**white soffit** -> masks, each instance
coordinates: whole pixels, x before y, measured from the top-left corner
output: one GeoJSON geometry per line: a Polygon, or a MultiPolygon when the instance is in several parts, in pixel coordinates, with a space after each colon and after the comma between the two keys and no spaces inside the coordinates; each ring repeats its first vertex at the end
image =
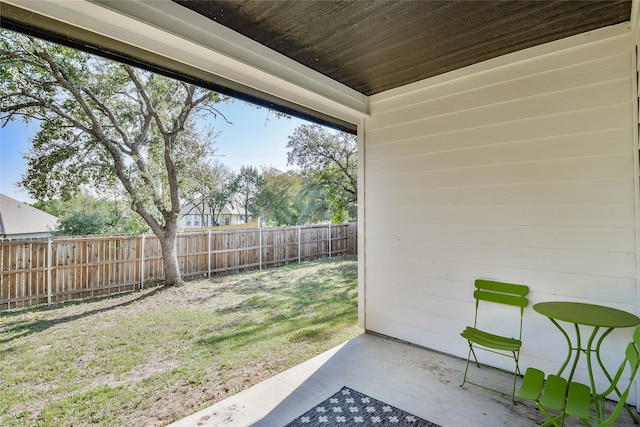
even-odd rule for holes
{"type": "Polygon", "coordinates": [[[135,0],[121,1],[99,0],[90,1],[82,0],[69,1],[65,0],[32,1],[2,0],[15,6],[101,35],[195,67],[251,88],[357,125],[369,112],[368,97],[219,24],[209,20],[169,0],[135,0]]]}

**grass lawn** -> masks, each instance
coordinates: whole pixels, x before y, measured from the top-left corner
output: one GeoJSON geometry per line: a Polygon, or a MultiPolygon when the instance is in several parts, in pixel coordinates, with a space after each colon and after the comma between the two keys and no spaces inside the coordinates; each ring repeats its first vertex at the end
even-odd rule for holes
{"type": "Polygon", "coordinates": [[[124,426],[164,426],[329,349],[362,332],[357,326],[357,262],[355,257],[322,260],[255,272],[191,281],[181,288],[155,288],[114,297],[67,303],[53,306],[0,312],[0,426],[78,426],[85,425],[124,426]]]}

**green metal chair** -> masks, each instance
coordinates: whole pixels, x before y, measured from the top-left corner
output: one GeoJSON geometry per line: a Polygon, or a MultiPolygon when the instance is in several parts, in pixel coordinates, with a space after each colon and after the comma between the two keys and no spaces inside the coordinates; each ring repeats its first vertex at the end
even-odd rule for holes
{"type": "Polygon", "coordinates": [[[515,395],[521,398],[535,401],[537,406],[548,419],[542,426],[552,426],[561,427],[563,419],[569,416],[579,418],[587,427],[604,427],[612,425],[625,407],[635,423],[635,417],[626,403],[634,379],[640,366],[640,326],[634,332],[633,341],[628,344],[625,353],[625,357],[607,389],[601,393],[592,395],[590,387],[582,383],[574,382],[567,385],[567,381],[556,375],[549,375],[545,384],[543,371],[535,368],[527,368],[521,387],[515,395]],[[611,413],[607,415],[605,405],[607,396],[615,392],[620,398],[611,413]],[[621,379],[628,366],[629,376],[622,393],[620,391],[621,379]],[[551,415],[550,410],[560,413],[557,415],[551,415]]]}
{"type": "Polygon", "coordinates": [[[468,341],[469,349],[465,371],[461,387],[467,383],[510,396],[514,400],[517,376],[520,375],[519,363],[519,356],[522,343],[522,324],[524,309],[528,303],[526,296],[529,291],[528,286],[478,279],[475,283],[476,290],[474,291],[475,305],[474,325],[466,327],[460,335],[468,341]],[[477,366],[481,367],[475,350],[483,350],[514,359],[515,367],[513,372],[487,365],[484,366],[513,374],[513,387],[510,393],[470,381],[467,377],[471,358],[472,356],[477,366]],[[511,306],[518,308],[518,315],[514,314],[513,320],[519,319],[519,331],[517,337],[508,337],[485,330],[486,326],[481,323],[489,316],[485,312],[491,309],[492,304],[511,306]]]}
{"type": "Polygon", "coordinates": [[[567,394],[568,384],[565,379],[557,375],[549,375],[545,383],[545,375],[543,371],[529,366],[526,371],[520,388],[516,394],[520,398],[528,400],[535,401],[538,409],[544,414],[548,421],[540,425],[539,427],[555,426],[560,427],[563,420],[566,416],[565,411],[565,399],[567,394]]]}
{"type": "Polygon", "coordinates": [[[580,418],[584,424],[591,427],[603,427],[611,425],[617,420],[623,408],[627,409],[635,423],[637,421],[626,402],[635,377],[640,366],[640,326],[634,332],[633,341],[628,344],[625,353],[625,358],[620,365],[608,388],[604,391],[593,396],[589,387],[579,383],[574,383],[570,385],[565,412],[569,416],[580,418]],[[606,397],[615,392],[620,398],[611,413],[607,415],[605,408],[606,397]],[[629,372],[629,379],[620,393],[621,379],[627,367],[629,372]]]}

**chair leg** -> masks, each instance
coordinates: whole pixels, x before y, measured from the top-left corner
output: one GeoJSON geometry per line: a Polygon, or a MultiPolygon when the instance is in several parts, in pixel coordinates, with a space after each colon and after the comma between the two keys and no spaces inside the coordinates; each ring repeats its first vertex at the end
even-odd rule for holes
{"type": "Polygon", "coordinates": [[[565,418],[564,414],[559,415],[554,417],[546,410],[540,405],[538,405],[538,407],[541,411],[548,419],[548,421],[544,423],[539,425],[538,427],[549,427],[547,426],[562,427],[564,424],[564,418],[565,418]]]}
{"type": "Polygon", "coordinates": [[[512,401],[514,404],[516,403],[515,398],[515,394],[517,379],[517,377],[521,375],[520,373],[519,364],[519,353],[513,352],[513,354],[515,362],[515,367],[513,383],[512,396],[512,401]]]}
{"type": "Polygon", "coordinates": [[[481,366],[476,355],[472,345],[470,343],[470,351],[473,356],[475,363],[478,368],[482,367],[481,366]]]}
{"type": "MultiPolygon", "coordinates": [[[[538,427],[546,427],[550,426],[559,427],[564,427],[564,421],[567,416],[563,409],[561,413],[555,416],[554,416],[543,406],[538,402],[536,406],[545,416],[549,420],[544,423],[539,425],[538,427]]],[[[588,424],[587,425],[588,427],[592,427],[588,424]]]]}
{"type": "MultiPolygon", "coordinates": [[[[515,396],[517,381],[517,377],[521,375],[518,362],[519,354],[518,352],[512,352],[516,365],[513,374],[514,375],[511,393],[507,391],[500,390],[489,387],[466,380],[471,359],[473,357],[475,363],[478,368],[482,367],[476,355],[475,351],[471,342],[469,340],[469,349],[462,383],[460,385],[462,388],[467,382],[471,384],[496,392],[507,395],[511,394],[512,403],[516,404],[515,396]]],[[[494,368],[505,373],[510,373],[509,370],[494,368]]],[[[507,356],[506,354],[502,354],[503,356],[507,356]]]]}
{"type": "Polygon", "coordinates": [[[466,379],[468,371],[470,359],[472,351],[472,347],[473,346],[469,345],[470,348],[469,351],[466,364],[463,380],[462,384],[460,384],[460,387],[463,387],[466,382],[466,379]]]}

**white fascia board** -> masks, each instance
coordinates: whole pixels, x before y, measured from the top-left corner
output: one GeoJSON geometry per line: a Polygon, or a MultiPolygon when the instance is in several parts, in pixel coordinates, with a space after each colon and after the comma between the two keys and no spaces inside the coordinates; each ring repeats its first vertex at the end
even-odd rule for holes
{"type": "Polygon", "coordinates": [[[630,18],[632,29],[632,31],[635,36],[634,40],[637,45],[640,40],[640,0],[632,0],[632,5],[630,18]]]}
{"type": "Polygon", "coordinates": [[[124,1],[102,0],[62,0],[34,1],[2,0],[18,7],[178,61],[254,89],[355,124],[369,114],[368,97],[254,41],[169,0],[130,0],[124,1]]]}

